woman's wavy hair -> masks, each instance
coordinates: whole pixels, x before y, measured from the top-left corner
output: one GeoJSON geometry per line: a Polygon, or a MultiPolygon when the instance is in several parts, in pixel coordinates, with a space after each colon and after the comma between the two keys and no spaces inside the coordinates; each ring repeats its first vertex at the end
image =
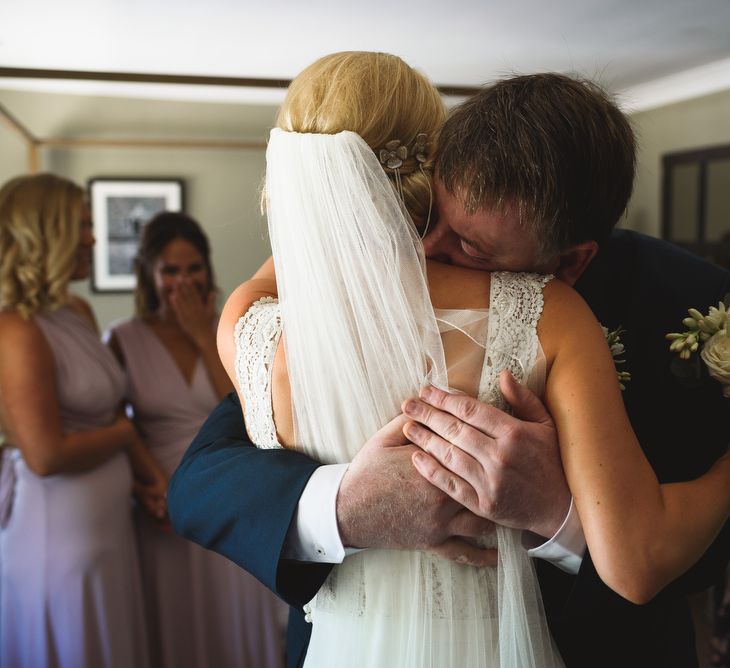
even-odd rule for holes
{"type": "Polygon", "coordinates": [[[0,310],[14,310],[26,319],[38,312],[55,310],[68,301],[68,285],[75,269],[85,200],[84,189],[71,181],[49,173],[16,177],[0,188],[0,310]]]}
{"type": "MultiPolygon", "coordinates": [[[[408,156],[399,168],[404,204],[414,220],[426,222],[432,201],[431,182],[438,133],[445,119],[445,109],[439,93],[427,78],[396,56],[384,53],[352,51],[335,53],[321,58],[306,68],[292,81],[275,125],[283,130],[304,133],[335,134],[346,130],[359,134],[378,156],[390,141],[397,140],[408,149],[408,156]],[[419,135],[425,135],[425,161],[420,163],[416,157],[419,135]]],[[[386,173],[395,184],[395,171],[385,168],[386,173]]]]}
{"type": "Polygon", "coordinates": [[[207,270],[209,291],[216,289],[214,274],[210,258],[210,247],[208,239],[197,221],[184,213],[174,212],[163,212],[156,215],[144,225],[137,255],[135,259],[136,286],[135,291],[135,308],[137,316],[147,316],[152,314],[160,307],[160,301],[155,287],[153,274],[155,263],[167,245],[175,239],[182,239],[193,245],[203,258],[207,270]]]}

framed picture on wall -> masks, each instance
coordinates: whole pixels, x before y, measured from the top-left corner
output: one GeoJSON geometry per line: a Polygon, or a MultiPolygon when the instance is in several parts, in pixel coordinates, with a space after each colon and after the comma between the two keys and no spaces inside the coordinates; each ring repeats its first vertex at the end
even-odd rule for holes
{"type": "Polygon", "coordinates": [[[184,187],[181,179],[124,178],[94,178],[89,181],[90,202],[96,240],[93,256],[92,289],[96,292],[131,292],[135,286],[134,263],[143,226],[156,214],[163,211],[184,211],[184,187]]]}

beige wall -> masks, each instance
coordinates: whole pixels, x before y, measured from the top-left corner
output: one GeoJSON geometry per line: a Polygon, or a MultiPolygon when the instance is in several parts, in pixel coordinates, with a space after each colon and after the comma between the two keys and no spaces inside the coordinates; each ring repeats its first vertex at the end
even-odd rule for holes
{"type": "Polygon", "coordinates": [[[25,141],[13,130],[0,121],[0,184],[4,183],[11,178],[27,171],[28,165],[28,153],[25,141]]]}
{"type": "MultiPolygon", "coordinates": [[[[270,253],[264,223],[258,211],[258,193],[264,169],[264,150],[121,149],[86,148],[82,149],[42,149],[41,168],[62,174],[80,183],[97,176],[175,176],[185,180],[187,210],[200,221],[210,238],[219,284],[224,297],[270,253]]],[[[198,139],[206,137],[263,140],[273,117],[273,109],[137,100],[133,101],[88,99],[87,104],[77,97],[0,91],[0,97],[31,129],[41,135],[77,136],[90,128],[95,136],[139,136],[143,130],[151,135],[184,138],[196,131],[198,139]],[[54,117],[54,108],[64,112],[54,117]]],[[[730,142],[730,91],[635,114],[632,118],[641,143],[635,191],[625,222],[627,227],[658,236],[660,229],[661,155],[667,152],[730,142]]],[[[0,123],[0,182],[27,170],[27,149],[16,133],[0,123]]],[[[132,313],[131,295],[93,294],[87,285],[76,285],[78,291],[89,298],[102,326],[132,313]]]]}
{"type": "MultiPolygon", "coordinates": [[[[665,153],[724,144],[730,144],[730,90],[723,92],[635,114],[631,117],[639,139],[640,147],[637,174],[634,193],[627,213],[626,226],[656,236],[660,236],[661,214],[660,204],[661,192],[661,157],[665,153]]],[[[725,190],[730,193],[730,182],[725,190]]]]}
{"type": "MultiPolygon", "coordinates": [[[[147,177],[180,177],[185,183],[186,210],[201,223],[211,242],[213,263],[223,299],[270,254],[265,223],[258,210],[258,192],[264,169],[264,150],[256,150],[64,149],[48,151],[44,154],[43,168],[66,176],[79,183],[85,184],[89,178],[98,176],[147,177]]],[[[77,284],[74,290],[90,300],[102,326],[132,313],[133,302],[130,294],[96,294],[91,292],[88,284],[77,284]]]]}
{"type": "MultiPolygon", "coordinates": [[[[265,157],[263,149],[219,149],[43,148],[40,154],[40,168],[65,176],[83,185],[92,177],[175,177],[183,179],[185,187],[186,210],[201,223],[210,239],[214,266],[221,291],[221,301],[270,254],[265,221],[260,215],[258,201],[260,185],[264,174],[265,157]]],[[[107,127],[106,136],[140,136],[152,126],[160,133],[160,117],[168,116],[172,127],[176,122],[180,127],[167,130],[167,134],[183,139],[221,138],[223,132],[230,138],[263,142],[274,113],[253,108],[256,127],[235,125],[233,120],[246,114],[246,108],[215,110],[218,116],[200,120],[210,105],[179,103],[161,103],[153,101],[134,101],[134,114],[142,117],[132,129],[107,127]],[[192,138],[181,122],[188,118],[199,123],[192,138]],[[150,110],[145,124],[144,109],[150,110]]],[[[42,136],[47,132],[60,136],[79,134],[74,127],[43,128],[44,113],[39,105],[66,102],[70,96],[46,95],[47,99],[0,91],[3,101],[12,103],[14,114],[34,132],[42,136]]],[[[88,282],[73,285],[74,291],[89,299],[103,328],[116,319],[129,316],[134,308],[131,294],[92,293],[88,282]]],[[[0,183],[28,170],[26,147],[19,136],[0,123],[0,183]]],[[[101,126],[102,122],[97,118],[93,121],[101,126]]]]}

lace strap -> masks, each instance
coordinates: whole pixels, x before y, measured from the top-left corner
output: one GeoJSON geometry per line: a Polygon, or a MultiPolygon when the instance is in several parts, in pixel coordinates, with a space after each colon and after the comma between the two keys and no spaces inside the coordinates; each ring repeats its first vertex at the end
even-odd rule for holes
{"type": "Polygon", "coordinates": [[[278,442],[273,417],[271,386],[274,358],[282,330],[282,322],[278,299],[271,297],[263,297],[252,304],[246,313],[238,320],[234,332],[236,354],[235,359],[235,372],[240,391],[245,399],[245,419],[247,428],[254,444],[261,449],[271,449],[284,447],[278,442]]]}
{"type": "Polygon", "coordinates": [[[543,288],[554,276],[525,273],[495,272],[491,275],[490,303],[486,353],[479,391],[479,399],[504,410],[508,407],[499,388],[499,374],[504,369],[509,370],[520,384],[525,383],[536,361],[539,345],[537,334],[537,324],[542,313],[544,303],[543,288]]]}

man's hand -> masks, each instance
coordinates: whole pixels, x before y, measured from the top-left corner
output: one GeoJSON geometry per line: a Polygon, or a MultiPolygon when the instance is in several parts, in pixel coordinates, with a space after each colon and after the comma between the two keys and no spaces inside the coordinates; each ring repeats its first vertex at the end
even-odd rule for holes
{"type": "Polygon", "coordinates": [[[505,398],[512,407],[514,417],[465,395],[449,394],[432,387],[425,388],[420,399],[409,399],[404,404],[404,413],[415,421],[405,424],[404,433],[425,452],[417,452],[413,458],[414,464],[424,478],[476,514],[509,527],[531,531],[546,538],[553,536],[560,527],[568,512],[571,496],[563,471],[553,421],[541,401],[528,389],[519,385],[507,371],[500,375],[500,387],[505,398]]]}
{"type": "Polygon", "coordinates": [[[494,528],[491,522],[475,515],[425,480],[413,467],[412,458],[417,449],[403,437],[403,428],[408,419],[400,415],[374,435],[357,454],[343,477],[337,497],[337,518],[340,535],[345,546],[399,549],[419,549],[431,551],[446,559],[478,566],[495,565],[497,552],[475,546],[472,540],[490,534],[494,528]]]}

